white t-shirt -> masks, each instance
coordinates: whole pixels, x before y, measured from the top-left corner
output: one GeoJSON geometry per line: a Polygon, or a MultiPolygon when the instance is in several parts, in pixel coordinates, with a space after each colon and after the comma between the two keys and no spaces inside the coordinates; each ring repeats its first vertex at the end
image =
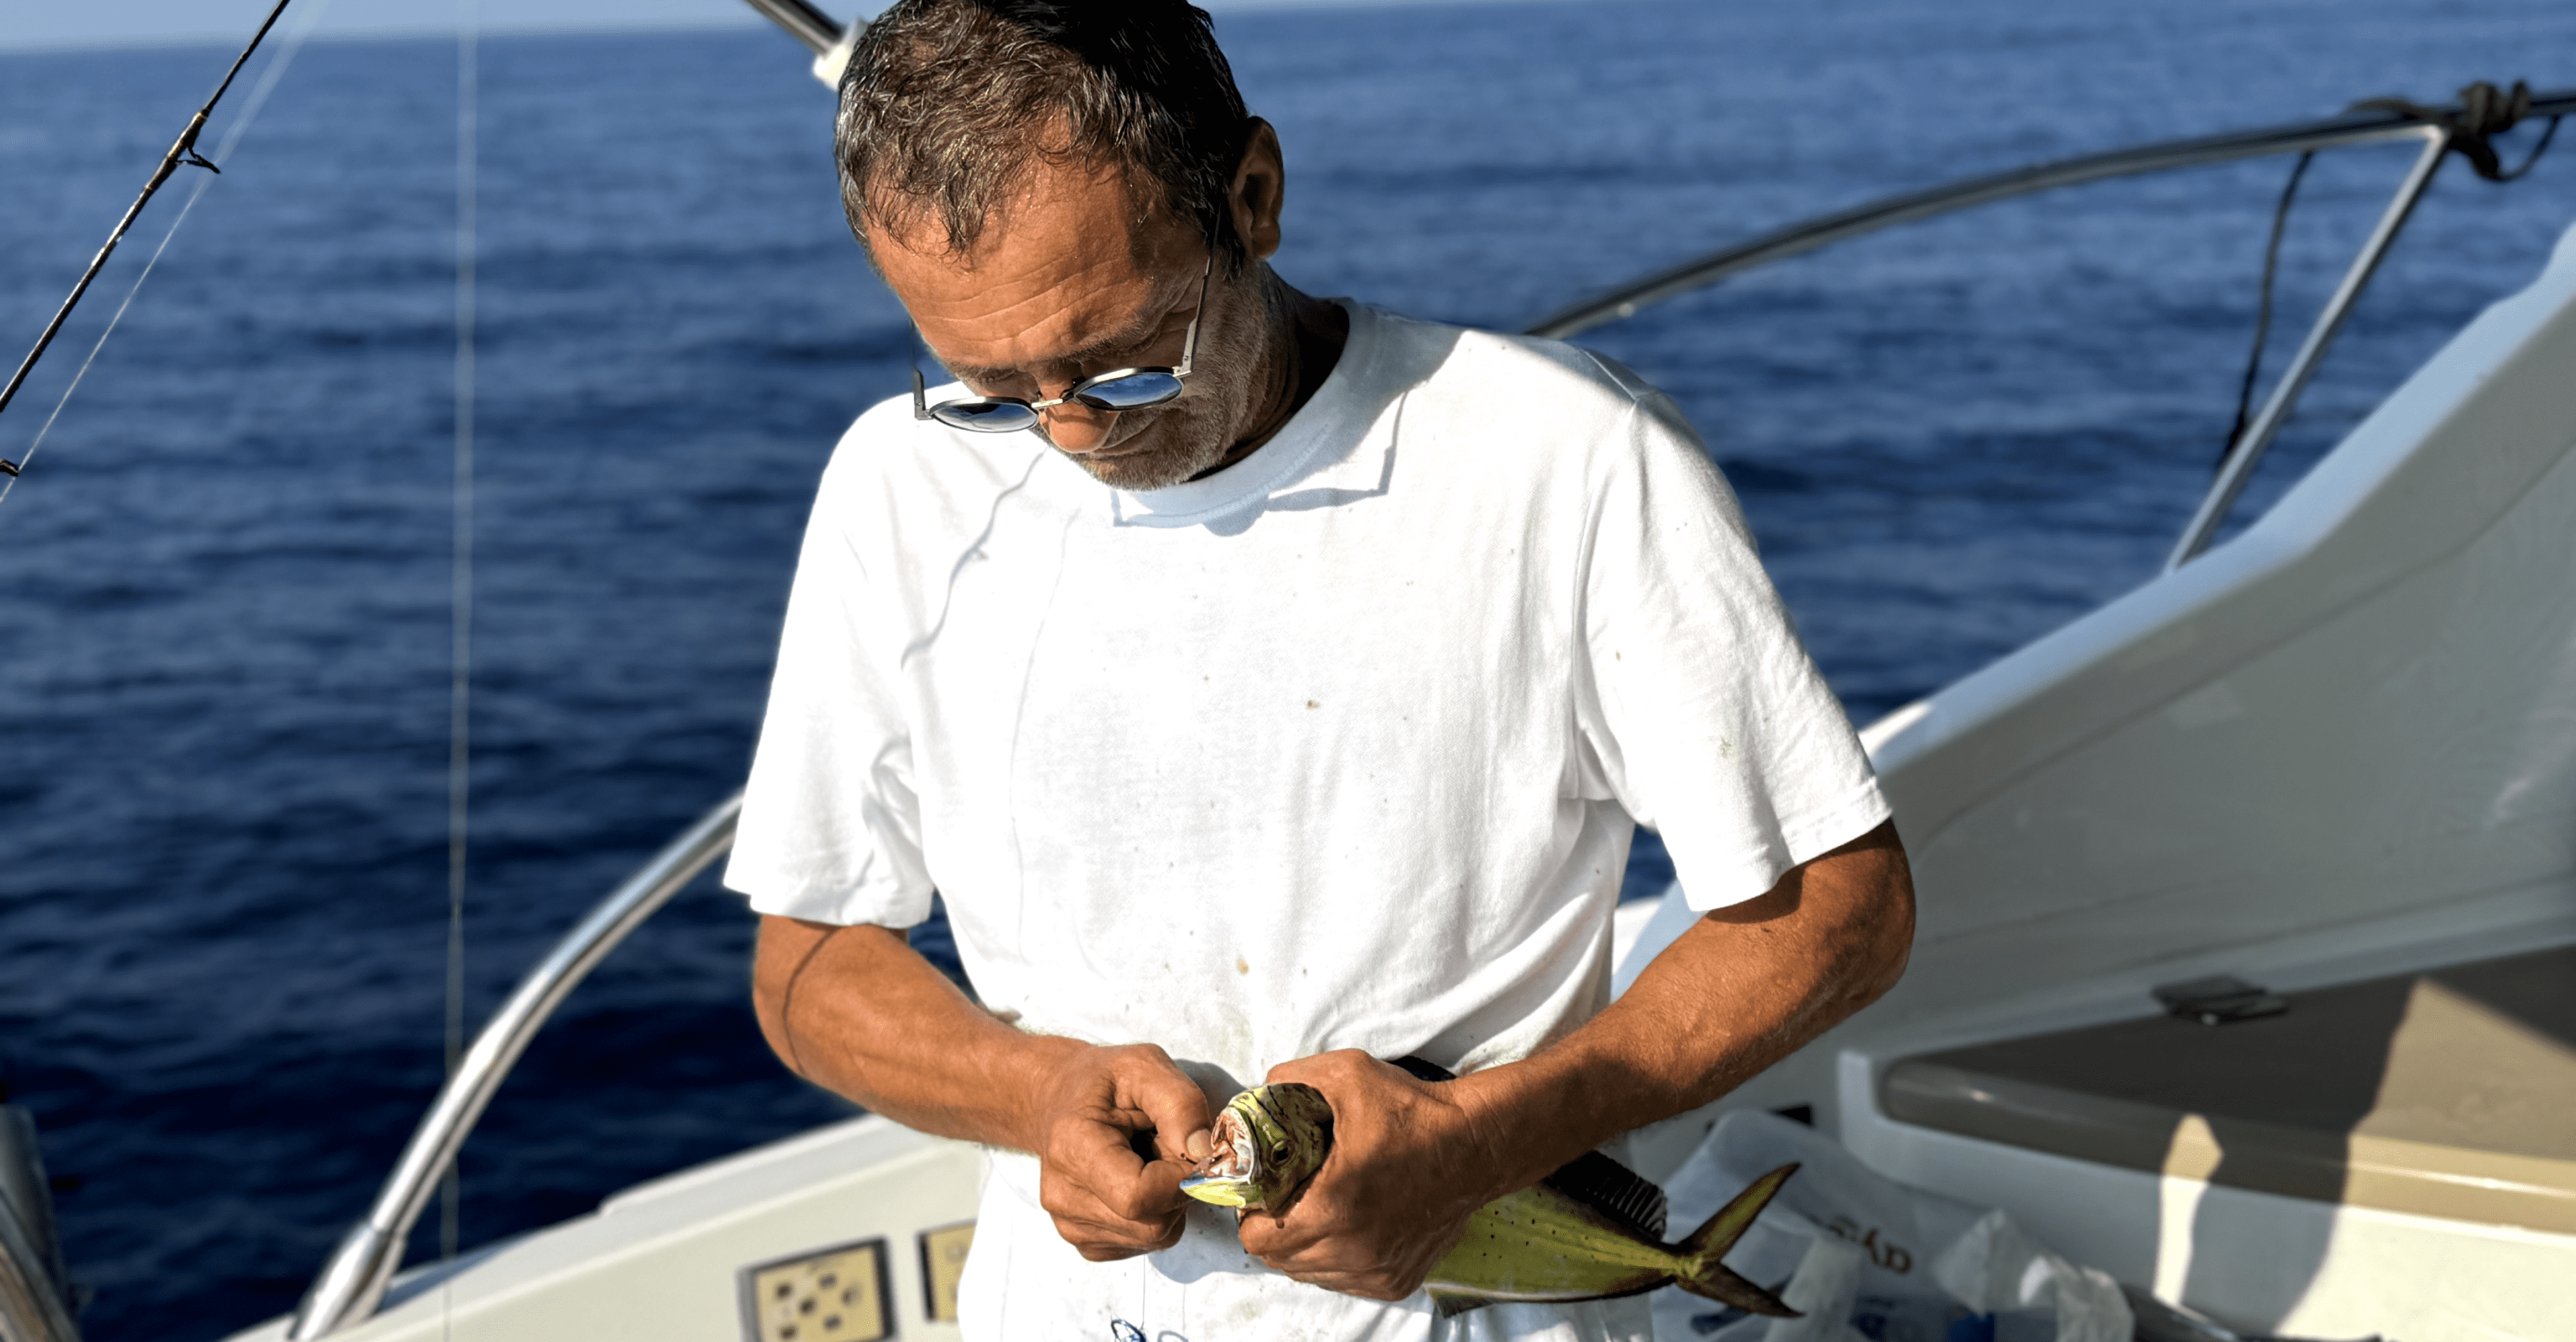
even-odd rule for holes
{"type": "MultiPolygon", "coordinates": [[[[853,424],[824,475],[789,604],[776,677],[727,880],[760,911],[834,923],[917,924],[943,893],[960,958],[983,1002],[1039,1032],[1164,1046],[1219,1100],[1285,1061],[1338,1047],[1421,1057],[1462,1072],[1523,1057],[1590,1018],[1607,1001],[1610,925],[1633,823],[1658,826],[1694,908],[1760,896],[1792,867],[1864,833],[1888,815],[1866,758],[1779,606],[1733,498],[1672,402],[1619,366],[1564,344],[1424,324],[1348,303],[1350,338],[1328,381],[1269,444],[1215,476],[1144,494],[1105,487],[1030,434],[976,435],[913,419],[908,396],[882,403],[853,424]]],[[[997,1154],[965,1283],[970,1338],[1111,1338],[1111,1319],[1192,1341],[1432,1337],[1427,1302],[1381,1305],[1289,1282],[1241,1255],[1228,1215],[1206,1208],[1174,1251],[1116,1264],[1082,1263],[1037,1206],[1034,1158],[997,1154]]],[[[1563,1309],[1515,1306],[1462,1315],[1440,1335],[1568,1339],[1644,1336],[1634,1301],[1563,1309]]]]}

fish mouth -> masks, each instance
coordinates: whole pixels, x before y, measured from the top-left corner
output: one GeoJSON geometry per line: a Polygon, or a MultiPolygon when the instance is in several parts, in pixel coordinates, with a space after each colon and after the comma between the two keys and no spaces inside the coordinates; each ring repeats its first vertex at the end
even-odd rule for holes
{"type": "Polygon", "coordinates": [[[1180,1185],[1186,1194],[1201,1201],[1240,1208],[1277,1208],[1322,1167],[1330,1144],[1330,1105],[1319,1091],[1300,1083],[1285,1082],[1249,1089],[1237,1095],[1216,1115],[1210,1135],[1212,1149],[1180,1185]]]}
{"type": "Polygon", "coordinates": [[[1219,1113],[1212,1127],[1210,1153],[1178,1186],[1185,1195],[1215,1205],[1236,1207],[1257,1206],[1264,1200],[1260,1180],[1263,1171],[1258,1146],[1240,1114],[1231,1105],[1219,1113]]]}
{"type": "Polygon", "coordinates": [[[1213,1205],[1239,1208],[1257,1205],[1263,1198],[1257,1182],[1249,1178],[1221,1175],[1192,1175],[1181,1180],[1179,1186],[1182,1193],[1196,1200],[1213,1205]]]}

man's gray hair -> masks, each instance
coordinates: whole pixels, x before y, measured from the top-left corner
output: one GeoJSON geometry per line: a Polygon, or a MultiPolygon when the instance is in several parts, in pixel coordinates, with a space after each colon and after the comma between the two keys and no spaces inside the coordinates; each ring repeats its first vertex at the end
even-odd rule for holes
{"type": "Polygon", "coordinates": [[[936,218],[952,256],[968,253],[1021,176],[1035,163],[1090,165],[1123,173],[1142,213],[1158,207],[1197,226],[1228,275],[1239,271],[1247,257],[1232,220],[1229,194],[1252,124],[1206,12],[1179,0],[900,0],[874,22],[856,46],[841,83],[836,143],[845,210],[864,244],[869,224],[901,233],[936,218]]]}

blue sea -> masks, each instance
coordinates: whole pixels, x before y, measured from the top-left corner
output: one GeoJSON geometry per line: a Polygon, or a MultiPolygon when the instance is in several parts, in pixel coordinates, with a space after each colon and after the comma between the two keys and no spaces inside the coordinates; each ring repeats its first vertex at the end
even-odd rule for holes
{"type": "MultiPolygon", "coordinates": [[[[440,1078],[446,900],[455,48],[420,39],[306,46],[0,514],[0,1082],[39,1118],[92,1340],[209,1338],[286,1309],[374,1191],[440,1078]]],[[[844,232],[828,161],[829,98],[781,36],[744,31],[491,38],[481,44],[478,475],[468,1014],[477,1021],[587,904],[744,775],[806,503],[839,427],[904,382],[905,323],[844,232]]],[[[1279,126],[1292,170],[1282,271],[1299,285],[1428,317],[1514,328],[1591,291],[1798,217],[1959,176],[2127,144],[2316,116],[2378,94],[2437,101],[2473,78],[2576,86],[2576,9],[2558,0],[2190,0],[2122,5],[2006,1],[1591,2],[1230,12],[1219,27],[1253,106],[1279,126]]],[[[1801,629],[1858,721],[1930,691],[2150,577],[2197,498],[2231,423],[2271,210],[2289,165],[2279,159],[2085,188],[1891,232],[1724,284],[1585,337],[1678,394],[1741,495],[1801,629]]],[[[463,1239],[469,1247],[584,1212],[619,1187],[846,1115],[768,1057],[745,1004],[749,917],[705,880],[601,968],[531,1049],[463,1156],[463,1239]]],[[[0,341],[15,358],[230,56],[196,48],[0,55],[0,341]]],[[[2468,317],[2533,274],[2576,210],[2576,145],[2505,187],[2448,166],[2244,504],[2256,513],[2468,317]]],[[[2310,172],[2283,250],[2277,369],[2412,150],[2334,154],[2310,172]]],[[[194,179],[155,205],[0,432],[0,454],[16,458],[194,179]]],[[[1631,879],[1644,892],[1668,878],[1649,842],[1631,879]]]]}

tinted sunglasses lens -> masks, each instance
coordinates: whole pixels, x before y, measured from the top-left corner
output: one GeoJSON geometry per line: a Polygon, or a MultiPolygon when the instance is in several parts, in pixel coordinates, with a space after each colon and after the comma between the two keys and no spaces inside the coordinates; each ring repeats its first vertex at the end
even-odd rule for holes
{"type": "Polygon", "coordinates": [[[1136,410],[1170,401],[1181,394],[1183,387],[1178,377],[1169,372],[1145,371],[1111,379],[1086,386],[1071,398],[1095,409],[1114,411],[1136,410]]]}
{"type": "Polygon", "coordinates": [[[1025,404],[1007,401],[971,400],[946,402],[930,408],[932,417],[949,426],[974,432],[1009,432],[1027,429],[1037,421],[1037,412],[1025,404]]]}

